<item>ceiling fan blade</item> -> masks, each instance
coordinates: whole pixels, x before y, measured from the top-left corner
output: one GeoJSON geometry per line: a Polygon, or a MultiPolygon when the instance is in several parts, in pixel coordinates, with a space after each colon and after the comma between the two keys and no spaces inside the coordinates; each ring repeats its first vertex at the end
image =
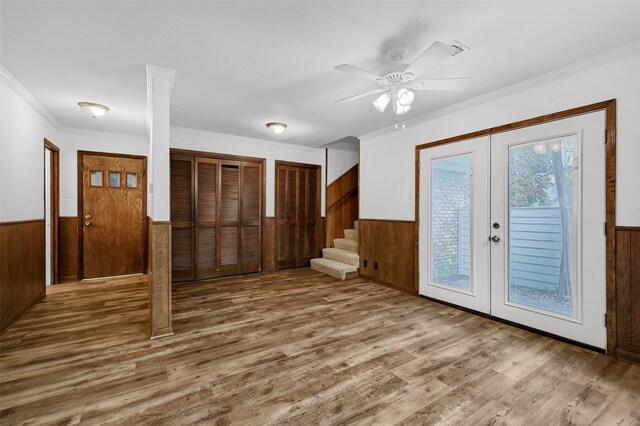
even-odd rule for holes
{"type": "Polygon", "coordinates": [[[404,72],[404,74],[410,73],[415,78],[436,67],[440,62],[449,57],[456,52],[456,48],[441,42],[436,41],[417,58],[404,72]]]}
{"type": "Polygon", "coordinates": [[[357,67],[347,64],[342,64],[335,67],[335,69],[341,71],[371,80],[377,81],[383,78],[380,76],[375,74],[357,67]]]}
{"type": "Polygon", "coordinates": [[[335,101],[335,103],[352,101],[366,97],[371,95],[380,93],[384,92],[389,89],[385,88],[380,88],[378,89],[377,89],[360,94],[349,97],[335,101]]]}
{"type": "Polygon", "coordinates": [[[465,90],[471,82],[472,78],[470,76],[465,78],[454,78],[442,79],[424,80],[420,80],[414,81],[411,85],[411,90],[432,90],[455,91],[465,90]]]}

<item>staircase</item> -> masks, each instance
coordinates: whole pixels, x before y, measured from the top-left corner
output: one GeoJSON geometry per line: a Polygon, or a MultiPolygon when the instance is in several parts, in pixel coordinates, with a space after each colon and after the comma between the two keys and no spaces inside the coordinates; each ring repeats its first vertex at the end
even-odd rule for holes
{"type": "Polygon", "coordinates": [[[360,259],[358,253],[358,239],[359,233],[357,220],[354,224],[355,229],[344,229],[344,238],[337,238],[333,240],[333,248],[324,248],[322,251],[323,257],[319,258],[311,259],[311,268],[315,270],[337,278],[342,280],[353,279],[359,277],[359,263],[360,259]]]}

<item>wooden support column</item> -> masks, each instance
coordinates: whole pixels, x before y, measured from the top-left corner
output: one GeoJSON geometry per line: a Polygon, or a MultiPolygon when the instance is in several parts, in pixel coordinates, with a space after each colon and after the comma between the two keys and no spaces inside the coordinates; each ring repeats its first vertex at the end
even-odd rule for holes
{"type": "Polygon", "coordinates": [[[148,272],[151,339],[172,335],[171,294],[171,234],[169,181],[170,183],[170,98],[176,71],[147,64],[147,85],[148,95],[147,132],[150,144],[149,163],[149,179],[148,196],[150,208],[149,233],[149,268],[148,272]]]}

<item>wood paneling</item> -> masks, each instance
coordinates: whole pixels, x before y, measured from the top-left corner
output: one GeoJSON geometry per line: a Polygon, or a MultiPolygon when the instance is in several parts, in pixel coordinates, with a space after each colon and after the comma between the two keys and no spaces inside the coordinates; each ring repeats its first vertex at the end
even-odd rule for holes
{"type": "Polygon", "coordinates": [[[145,340],[148,328],[147,285],[141,277],[53,287],[45,300],[1,337],[0,388],[2,392],[0,422],[4,425],[36,424],[207,425],[340,425],[355,424],[382,425],[634,425],[640,418],[640,367],[469,313],[398,292],[359,278],[346,283],[305,268],[266,274],[231,277],[176,286],[173,292],[175,336],[153,341],[145,340]]]}
{"type": "Polygon", "coordinates": [[[171,273],[171,226],[170,222],[160,222],[154,221],[149,231],[150,239],[150,245],[153,249],[152,253],[153,257],[150,263],[152,269],[147,278],[149,285],[149,305],[151,328],[151,339],[173,334],[172,325],[171,273]]]}
{"type": "Polygon", "coordinates": [[[78,268],[79,263],[78,240],[78,218],[75,216],[71,217],[60,217],[59,222],[59,264],[60,282],[65,282],[76,281],[79,279],[78,268]]]}
{"type": "Polygon", "coordinates": [[[275,233],[276,229],[274,217],[266,217],[265,221],[264,236],[264,242],[263,271],[268,272],[272,272],[276,270],[275,263],[275,248],[276,244],[275,233]]]}
{"type": "Polygon", "coordinates": [[[640,363],[640,228],[617,227],[617,245],[616,250],[617,260],[616,271],[617,275],[616,296],[616,314],[617,324],[616,328],[617,338],[617,354],[619,358],[640,363]]]}
{"type": "Polygon", "coordinates": [[[359,218],[359,167],[356,165],[349,170],[328,186],[326,190],[326,232],[324,241],[324,247],[331,247],[334,238],[343,238],[344,229],[350,229],[354,226],[353,222],[359,218]]]}
{"type": "Polygon", "coordinates": [[[320,166],[316,165],[276,161],[276,194],[276,249],[276,268],[280,269],[307,266],[311,258],[319,257],[322,232],[322,225],[320,213],[320,166]]]}
{"type": "Polygon", "coordinates": [[[145,269],[146,251],[146,157],[78,151],[78,162],[79,215],[82,219],[82,225],[79,229],[80,236],[79,251],[81,259],[80,274],[82,278],[91,278],[139,273],[143,273],[145,269]],[[94,172],[100,174],[101,180],[99,186],[91,182],[91,176],[94,172]],[[136,186],[128,186],[127,174],[135,174],[136,186]],[[110,177],[113,172],[119,178],[112,184],[110,177]]]}
{"type": "Polygon", "coordinates": [[[0,332],[4,332],[7,328],[26,312],[45,295],[45,224],[43,219],[37,220],[0,223],[0,332]]]}
{"type": "Polygon", "coordinates": [[[414,278],[414,221],[400,221],[359,219],[360,275],[409,294],[417,294],[414,278]],[[377,262],[377,269],[374,267],[377,262]]]}
{"type": "Polygon", "coordinates": [[[417,287],[419,267],[418,225],[420,221],[420,205],[419,201],[420,189],[420,150],[432,147],[526,127],[598,111],[605,110],[605,193],[606,267],[606,296],[607,354],[615,354],[617,346],[617,295],[616,284],[617,280],[616,263],[616,234],[615,229],[616,207],[616,149],[617,139],[616,132],[617,112],[616,99],[604,101],[502,125],[422,144],[415,147],[415,213],[416,221],[415,232],[415,286],[417,287]]]}
{"type": "Polygon", "coordinates": [[[171,160],[171,190],[173,278],[174,282],[214,278],[223,275],[258,272],[262,267],[262,234],[264,210],[264,160],[255,158],[241,160],[211,153],[194,153],[172,149],[171,160]]]}

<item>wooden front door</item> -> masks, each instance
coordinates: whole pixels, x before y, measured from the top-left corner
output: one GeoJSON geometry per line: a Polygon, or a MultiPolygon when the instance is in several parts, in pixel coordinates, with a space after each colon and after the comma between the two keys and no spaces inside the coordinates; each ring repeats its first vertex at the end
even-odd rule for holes
{"type": "Polygon", "coordinates": [[[81,245],[81,278],[91,278],[140,273],[144,273],[146,205],[146,158],[142,157],[79,152],[79,212],[81,223],[80,241],[81,245]]]}
{"type": "Polygon", "coordinates": [[[278,269],[308,266],[310,259],[320,256],[320,185],[320,166],[276,161],[276,252],[277,260],[276,264],[278,269]]]}

